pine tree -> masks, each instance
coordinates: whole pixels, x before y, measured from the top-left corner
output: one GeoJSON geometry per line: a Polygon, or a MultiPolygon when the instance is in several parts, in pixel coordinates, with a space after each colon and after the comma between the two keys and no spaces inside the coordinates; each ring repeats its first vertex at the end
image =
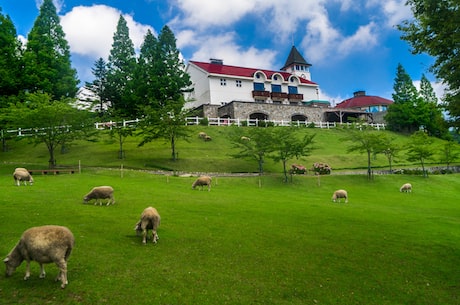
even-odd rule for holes
{"type": "Polygon", "coordinates": [[[401,132],[412,132],[418,130],[419,126],[415,112],[415,108],[418,102],[419,96],[416,88],[413,83],[411,78],[407,73],[401,64],[398,64],[396,78],[395,78],[393,98],[394,103],[389,106],[385,119],[390,130],[401,132]]]}
{"type": "Polygon", "coordinates": [[[25,52],[24,53],[26,84],[29,92],[43,92],[51,94],[54,99],[60,99],[66,97],[74,97],[78,89],[77,86],[79,82],[76,70],[71,67],[70,53],[70,49],[65,37],[57,12],[52,0],[45,0],[40,8],[40,12],[29,34],[25,52]]]}
{"type": "Polygon", "coordinates": [[[13,23],[8,15],[1,14],[1,7],[0,9],[0,97],[4,97],[13,95],[17,95],[22,88],[22,58],[21,43],[17,38],[17,33],[13,23]]]}
{"type": "Polygon", "coordinates": [[[416,112],[418,117],[418,121],[421,127],[425,129],[430,135],[442,138],[446,138],[448,133],[447,122],[444,120],[441,109],[438,105],[438,100],[431,84],[423,73],[421,80],[419,94],[420,98],[418,101],[416,112]]]}
{"type": "Polygon", "coordinates": [[[97,95],[99,103],[99,111],[102,113],[104,109],[104,105],[108,103],[108,99],[106,91],[107,81],[107,65],[103,58],[99,58],[94,64],[94,67],[92,68],[92,72],[95,78],[92,83],[86,83],[86,87],[96,95],[97,95]]]}
{"type": "Polygon", "coordinates": [[[124,116],[131,116],[135,111],[136,106],[133,102],[128,89],[129,87],[129,82],[133,80],[135,67],[136,63],[134,45],[129,36],[129,30],[125,19],[120,15],[115,34],[114,32],[113,42],[107,65],[107,85],[106,89],[107,96],[110,101],[114,111],[123,115],[124,116]]]}

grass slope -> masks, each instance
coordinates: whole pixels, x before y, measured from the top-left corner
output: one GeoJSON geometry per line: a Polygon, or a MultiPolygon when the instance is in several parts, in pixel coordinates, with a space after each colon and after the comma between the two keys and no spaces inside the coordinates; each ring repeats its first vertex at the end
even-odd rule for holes
{"type": "Polygon", "coordinates": [[[33,262],[31,280],[24,281],[25,264],[21,265],[11,278],[0,277],[0,304],[287,304],[460,304],[460,272],[460,208],[458,198],[459,175],[430,176],[427,180],[421,177],[410,177],[415,189],[412,194],[399,193],[399,186],[408,180],[405,176],[377,176],[370,182],[363,176],[336,175],[318,178],[311,176],[295,176],[292,183],[283,184],[279,176],[247,177],[216,177],[211,192],[191,190],[193,178],[155,175],[132,170],[105,170],[86,170],[80,175],[37,176],[34,186],[15,187],[10,173],[0,175],[0,253],[5,256],[15,244],[24,230],[34,225],[57,224],[68,226],[75,233],[76,245],[68,266],[69,285],[63,290],[53,281],[58,269],[52,265],[47,266],[47,279],[38,279],[39,266],[33,262]],[[156,206],[162,217],[158,244],[142,245],[133,228],[142,210],[149,205],[156,206]],[[82,197],[92,186],[110,184],[115,188],[116,205],[107,207],[82,204],[82,197]],[[338,188],[348,189],[350,204],[331,203],[331,193],[338,188]]]}
{"type": "MultiPolygon", "coordinates": [[[[177,146],[179,160],[175,162],[171,161],[171,151],[168,143],[163,140],[157,140],[142,147],[138,147],[140,137],[128,137],[124,145],[125,155],[125,160],[118,159],[118,142],[110,138],[105,130],[101,132],[97,142],[78,141],[69,147],[69,151],[64,154],[56,151],[56,157],[58,165],[77,166],[80,160],[83,167],[112,167],[119,168],[122,163],[125,168],[146,169],[159,169],[194,172],[258,172],[257,161],[234,158],[230,155],[237,153],[229,139],[230,127],[217,127],[189,126],[190,134],[189,141],[179,140],[177,146]],[[213,141],[205,142],[198,138],[198,131],[204,131],[212,137],[213,141]]],[[[308,167],[317,162],[327,162],[334,170],[347,169],[362,169],[367,167],[367,156],[356,152],[347,153],[347,148],[352,144],[343,140],[346,132],[334,129],[327,130],[304,128],[303,132],[316,135],[314,140],[316,148],[311,155],[300,160],[290,160],[289,165],[293,163],[301,163],[308,167]]],[[[37,146],[29,145],[26,138],[21,141],[8,140],[9,151],[0,153],[0,159],[4,164],[3,169],[7,172],[12,172],[17,165],[38,169],[47,168],[49,156],[44,143],[37,146]]],[[[264,166],[265,172],[278,173],[282,172],[282,163],[276,163],[267,158],[264,166]]],[[[404,152],[395,160],[394,168],[407,166],[419,167],[419,164],[410,163],[406,161],[404,152]]],[[[371,161],[375,168],[388,168],[388,160],[382,155],[378,155],[376,159],[371,161]]],[[[408,137],[385,131],[381,131],[390,134],[402,145],[408,141],[408,137]]],[[[436,143],[440,148],[443,142],[436,139],[436,143]]],[[[434,159],[440,159],[437,154],[434,159]]]]}

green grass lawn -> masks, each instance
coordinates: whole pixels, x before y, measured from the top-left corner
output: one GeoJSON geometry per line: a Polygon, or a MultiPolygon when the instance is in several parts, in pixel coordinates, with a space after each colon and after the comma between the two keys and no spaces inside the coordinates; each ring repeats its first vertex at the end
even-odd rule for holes
{"type": "Polygon", "coordinates": [[[54,224],[69,226],[77,241],[68,266],[69,285],[63,290],[53,279],[58,271],[55,265],[47,265],[47,279],[39,279],[39,265],[33,262],[31,279],[24,282],[25,262],[10,278],[0,277],[0,304],[367,304],[460,304],[460,207],[458,203],[459,175],[431,176],[427,178],[400,175],[376,176],[372,182],[361,175],[335,175],[321,177],[320,182],[315,176],[294,176],[292,183],[283,183],[279,174],[259,177],[215,177],[211,192],[191,190],[192,177],[153,175],[143,171],[103,169],[84,169],[82,174],[37,175],[33,186],[15,187],[9,169],[0,174],[0,251],[4,258],[16,243],[24,230],[35,225],[54,224]],[[133,229],[143,209],[150,205],[157,208],[162,217],[158,244],[143,245],[133,229]],[[108,184],[114,186],[116,204],[108,207],[82,203],[83,196],[94,186],[108,184]],[[332,192],[338,188],[348,189],[349,204],[331,202],[332,192]],[[412,194],[399,193],[399,186],[410,181],[415,189],[412,194]]]}

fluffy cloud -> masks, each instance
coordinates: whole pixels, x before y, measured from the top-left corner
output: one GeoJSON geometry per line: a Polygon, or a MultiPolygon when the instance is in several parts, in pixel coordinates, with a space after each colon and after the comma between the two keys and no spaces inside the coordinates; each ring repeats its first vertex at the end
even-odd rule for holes
{"type": "MultiPolygon", "coordinates": [[[[73,53],[90,57],[97,58],[101,57],[107,60],[113,42],[113,38],[121,12],[114,8],[103,5],[94,5],[92,6],[76,6],[69,12],[61,17],[61,24],[66,35],[67,40],[73,53]]],[[[143,41],[148,29],[155,33],[152,27],[140,24],[134,21],[132,15],[123,15],[127,23],[132,41],[136,49],[138,50],[143,41]]]]}

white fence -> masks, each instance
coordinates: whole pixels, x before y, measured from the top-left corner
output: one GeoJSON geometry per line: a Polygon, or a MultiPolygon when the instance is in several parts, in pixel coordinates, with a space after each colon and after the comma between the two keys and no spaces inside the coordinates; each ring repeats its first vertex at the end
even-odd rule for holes
{"type": "MultiPolygon", "coordinates": [[[[186,117],[186,125],[202,125],[205,121],[208,126],[270,126],[268,125],[277,126],[301,126],[328,129],[343,126],[361,128],[364,126],[369,126],[376,130],[385,130],[385,124],[380,124],[366,123],[362,124],[327,122],[288,121],[278,120],[239,119],[219,118],[186,117]]],[[[110,129],[116,126],[128,127],[136,126],[142,119],[137,118],[132,120],[125,120],[118,122],[114,121],[102,122],[95,122],[95,128],[99,130],[110,129]]],[[[26,136],[30,136],[37,133],[38,130],[43,130],[43,128],[38,129],[36,128],[29,128],[25,129],[20,128],[13,130],[0,130],[0,138],[4,139],[13,136],[21,137],[26,136]]],[[[63,126],[59,128],[67,128],[70,126],[63,126]]]]}

